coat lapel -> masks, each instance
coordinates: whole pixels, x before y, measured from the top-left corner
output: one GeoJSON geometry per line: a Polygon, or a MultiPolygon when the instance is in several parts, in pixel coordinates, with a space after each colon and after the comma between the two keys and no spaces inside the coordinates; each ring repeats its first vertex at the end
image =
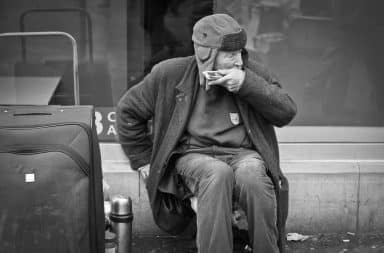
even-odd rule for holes
{"type": "Polygon", "coordinates": [[[194,59],[187,68],[183,77],[180,81],[175,87],[175,108],[170,122],[167,130],[166,135],[170,135],[168,140],[172,140],[177,142],[183,131],[185,127],[188,120],[188,117],[193,105],[193,97],[196,90],[197,82],[197,65],[194,59]]]}
{"type": "Polygon", "coordinates": [[[153,163],[163,167],[159,168],[159,178],[161,182],[157,181],[159,185],[155,183],[150,188],[147,183],[147,188],[150,192],[152,190],[155,192],[158,188],[163,192],[175,193],[175,185],[168,180],[173,180],[172,177],[167,176],[163,177],[166,172],[168,160],[170,155],[175,148],[179,139],[181,138],[188,121],[188,117],[191,111],[193,104],[193,99],[196,92],[197,80],[197,65],[194,59],[188,66],[183,77],[175,87],[175,105],[164,139],[157,155],[153,163]]]}

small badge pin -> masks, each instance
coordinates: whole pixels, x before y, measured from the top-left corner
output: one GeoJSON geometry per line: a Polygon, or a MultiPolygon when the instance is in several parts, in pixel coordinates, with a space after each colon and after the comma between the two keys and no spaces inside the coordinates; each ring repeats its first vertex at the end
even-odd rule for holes
{"type": "Polygon", "coordinates": [[[231,124],[238,125],[240,122],[240,118],[239,113],[229,113],[231,122],[233,123],[231,124]]]}

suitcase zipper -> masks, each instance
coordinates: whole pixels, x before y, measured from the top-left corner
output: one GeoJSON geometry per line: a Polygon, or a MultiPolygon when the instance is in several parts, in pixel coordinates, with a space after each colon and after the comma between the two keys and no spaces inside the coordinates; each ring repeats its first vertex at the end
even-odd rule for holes
{"type": "Polygon", "coordinates": [[[21,129],[46,128],[59,126],[63,126],[74,125],[79,126],[84,129],[88,136],[90,147],[91,147],[92,134],[90,126],[84,123],[77,122],[71,123],[73,122],[65,122],[67,123],[62,123],[44,124],[37,124],[25,126],[4,126],[0,127],[0,131],[2,129],[21,129]]]}
{"type": "Polygon", "coordinates": [[[93,154],[92,149],[93,151],[93,145],[92,141],[93,137],[91,127],[84,123],[78,122],[67,122],[66,123],[62,123],[42,124],[37,124],[25,126],[6,126],[0,127],[0,131],[2,129],[14,129],[16,130],[21,129],[25,129],[44,128],[48,128],[52,127],[63,126],[74,125],[83,128],[86,133],[88,137],[88,145],[90,149],[91,153],[90,160],[90,165],[88,166],[93,166],[93,154]]]}
{"type": "Polygon", "coordinates": [[[51,152],[59,152],[64,154],[71,158],[79,167],[84,173],[87,177],[89,174],[88,170],[89,166],[83,158],[75,151],[71,148],[64,145],[56,144],[52,144],[54,145],[39,145],[29,146],[23,145],[7,146],[0,149],[0,153],[4,153],[23,154],[27,155],[30,154],[35,154],[51,152]]]}

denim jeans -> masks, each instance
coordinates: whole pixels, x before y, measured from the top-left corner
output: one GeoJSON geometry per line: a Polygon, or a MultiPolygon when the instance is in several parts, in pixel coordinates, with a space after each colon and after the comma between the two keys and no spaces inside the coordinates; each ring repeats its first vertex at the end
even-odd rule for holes
{"type": "Polygon", "coordinates": [[[276,213],[276,198],[272,181],[268,175],[263,160],[257,152],[251,150],[211,147],[197,149],[189,152],[180,157],[176,163],[177,172],[182,178],[185,184],[197,198],[197,236],[196,241],[199,253],[233,253],[232,220],[232,204],[235,200],[245,212],[247,217],[249,237],[252,244],[253,252],[264,253],[274,253],[279,252],[277,244],[278,233],[276,224],[277,220],[276,213]]]}

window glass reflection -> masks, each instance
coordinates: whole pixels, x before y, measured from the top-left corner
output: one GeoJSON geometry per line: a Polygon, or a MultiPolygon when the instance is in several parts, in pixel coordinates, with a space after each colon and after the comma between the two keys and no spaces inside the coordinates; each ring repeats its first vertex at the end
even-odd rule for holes
{"type": "Polygon", "coordinates": [[[248,31],[247,47],[252,58],[268,65],[278,74],[285,87],[294,98],[298,105],[299,113],[292,125],[346,125],[363,126],[367,125],[380,126],[384,124],[383,102],[384,88],[380,83],[383,78],[383,67],[384,19],[380,12],[384,6],[383,1],[343,0],[329,0],[325,1],[307,0],[262,0],[258,1],[240,0],[235,1],[223,0],[218,0],[215,11],[229,13],[241,21],[248,31]]]}
{"type": "MultiPolygon", "coordinates": [[[[384,74],[384,19],[382,13],[384,2],[379,0],[226,0],[128,0],[74,0],[68,1],[48,0],[12,1],[1,1],[0,12],[0,32],[35,31],[48,31],[52,30],[68,32],[76,39],[79,49],[79,72],[82,104],[90,104],[113,111],[113,107],[125,91],[140,81],[156,63],[169,58],[194,54],[191,38],[193,24],[203,16],[213,13],[227,13],[235,17],[248,31],[247,47],[250,57],[267,65],[279,76],[283,84],[298,105],[298,114],[291,125],[335,125],[358,126],[382,126],[384,122],[383,103],[384,87],[380,84],[384,74]],[[54,9],[62,11],[33,12],[25,13],[35,9],[54,9]]],[[[36,77],[49,82],[59,79],[59,83],[49,103],[73,104],[73,72],[71,66],[71,46],[69,42],[59,38],[28,38],[23,45],[20,39],[0,39],[0,76],[13,88],[16,76],[22,79],[36,77]]]]}

